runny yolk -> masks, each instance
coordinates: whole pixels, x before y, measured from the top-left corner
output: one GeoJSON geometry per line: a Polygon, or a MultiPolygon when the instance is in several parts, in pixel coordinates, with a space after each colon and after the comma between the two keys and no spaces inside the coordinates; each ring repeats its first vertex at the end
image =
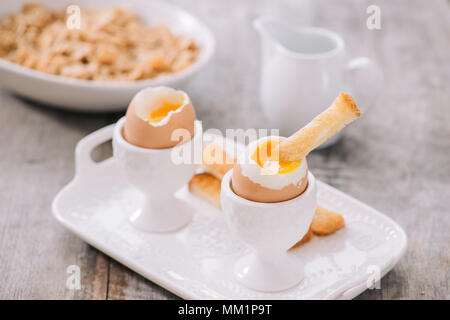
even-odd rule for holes
{"type": "Polygon", "coordinates": [[[267,172],[264,174],[275,174],[275,172],[270,173],[270,167],[274,168],[271,164],[278,164],[274,167],[278,167],[278,174],[285,174],[293,171],[301,165],[301,160],[288,162],[280,161],[277,152],[274,150],[279,143],[279,141],[273,140],[269,140],[259,144],[256,149],[254,153],[251,155],[251,159],[257,163],[262,169],[267,169],[267,172]]]}
{"type": "Polygon", "coordinates": [[[161,107],[151,112],[150,116],[149,121],[154,123],[158,123],[168,115],[170,111],[174,111],[181,107],[183,105],[181,104],[170,104],[165,102],[161,107]]]}

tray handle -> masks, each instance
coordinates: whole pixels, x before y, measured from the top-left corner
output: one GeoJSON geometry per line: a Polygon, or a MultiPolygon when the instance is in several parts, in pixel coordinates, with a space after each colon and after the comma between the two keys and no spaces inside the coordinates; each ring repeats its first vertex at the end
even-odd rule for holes
{"type": "Polygon", "coordinates": [[[111,124],[88,135],[82,139],[78,142],[75,151],[75,170],[77,176],[82,175],[88,175],[93,174],[98,163],[94,162],[91,156],[91,151],[101,144],[107,141],[112,139],[115,124],[111,124]]]}

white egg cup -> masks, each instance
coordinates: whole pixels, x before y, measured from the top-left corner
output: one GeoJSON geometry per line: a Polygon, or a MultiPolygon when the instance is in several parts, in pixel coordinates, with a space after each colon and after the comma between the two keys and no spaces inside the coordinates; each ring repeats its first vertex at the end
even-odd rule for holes
{"type": "Polygon", "coordinates": [[[229,227],[238,238],[253,248],[253,252],[239,259],[234,266],[234,273],[237,279],[245,286],[254,290],[266,292],[274,292],[288,289],[298,284],[304,278],[303,266],[301,262],[287,251],[306,234],[311,223],[317,203],[316,194],[316,182],[314,176],[308,171],[308,186],[302,194],[293,199],[276,203],[262,203],[247,200],[235,194],[231,187],[232,169],[223,178],[221,188],[221,204],[227,220],[229,227]]]}
{"type": "Polygon", "coordinates": [[[199,121],[195,121],[195,133],[191,140],[181,145],[166,149],[150,149],[138,147],[127,142],[122,135],[122,129],[125,122],[125,116],[115,124],[113,139],[113,149],[114,157],[121,166],[129,182],[144,194],[144,201],[137,211],[130,216],[130,222],[139,229],[150,232],[167,232],[179,229],[190,222],[194,209],[187,203],[175,197],[174,193],[186,184],[195,173],[196,165],[192,159],[198,159],[194,152],[201,152],[202,134],[202,127],[199,121]],[[191,161],[187,163],[175,163],[172,158],[173,154],[181,154],[185,151],[189,152],[191,161]]]}

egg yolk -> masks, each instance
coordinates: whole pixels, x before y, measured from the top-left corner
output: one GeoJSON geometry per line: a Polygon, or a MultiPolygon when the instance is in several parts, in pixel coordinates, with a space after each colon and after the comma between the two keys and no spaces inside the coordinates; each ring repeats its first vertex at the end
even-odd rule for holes
{"type": "Polygon", "coordinates": [[[259,144],[254,152],[250,158],[257,163],[262,169],[267,169],[263,173],[268,174],[272,174],[276,173],[281,174],[285,174],[293,171],[300,166],[302,160],[285,162],[286,161],[279,161],[278,153],[274,150],[279,143],[279,141],[273,140],[269,140],[259,144]],[[279,170],[276,172],[271,172],[271,168],[276,168],[279,170]],[[272,165],[275,164],[275,166],[272,165]]]}
{"type": "Polygon", "coordinates": [[[158,123],[168,115],[170,111],[174,111],[181,107],[183,105],[181,104],[175,104],[164,103],[161,107],[157,109],[152,111],[149,118],[149,121],[154,123],[158,123]]]}

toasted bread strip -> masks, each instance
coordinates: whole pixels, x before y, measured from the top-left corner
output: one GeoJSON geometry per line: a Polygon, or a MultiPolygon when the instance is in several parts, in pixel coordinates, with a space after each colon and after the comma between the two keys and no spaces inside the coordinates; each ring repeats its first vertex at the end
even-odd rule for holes
{"type": "Polygon", "coordinates": [[[320,206],[317,206],[310,228],[315,235],[329,235],[335,232],[341,228],[345,226],[345,221],[343,217],[339,214],[320,206]]]}
{"type": "Polygon", "coordinates": [[[343,217],[339,214],[331,211],[321,206],[317,206],[311,225],[307,233],[293,246],[288,250],[292,250],[299,247],[308,242],[312,239],[313,235],[321,236],[326,235],[332,234],[341,228],[345,226],[345,221],[343,217]]]}
{"type": "Polygon", "coordinates": [[[220,209],[220,199],[221,181],[215,177],[210,174],[206,173],[201,173],[193,176],[188,185],[190,192],[196,196],[208,202],[216,207],[220,209]]]}
{"type": "Polygon", "coordinates": [[[219,146],[213,143],[207,145],[203,148],[202,155],[202,166],[205,171],[213,175],[218,179],[222,179],[226,172],[232,169],[236,161],[236,159],[232,157],[224,150],[219,146]]]}
{"type": "Polygon", "coordinates": [[[309,228],[307,232],[303,237],[302,239],[297,242],[297,243],[293,246],[288,250],[292,250],[299,247],[308,242],[312,239],[313,235],[311,228],[309,228]]]}
{"type": "Polygon", "coordinates": [[[314,118],[311,122],[279,144],[279,156],[281,161],[293,161],[303,159],[307,154],[340,131],[346,125],[360,116],[360,111],[356,105],[352,97],[348,94],[341,92],[330,107],[314,118]]]}

